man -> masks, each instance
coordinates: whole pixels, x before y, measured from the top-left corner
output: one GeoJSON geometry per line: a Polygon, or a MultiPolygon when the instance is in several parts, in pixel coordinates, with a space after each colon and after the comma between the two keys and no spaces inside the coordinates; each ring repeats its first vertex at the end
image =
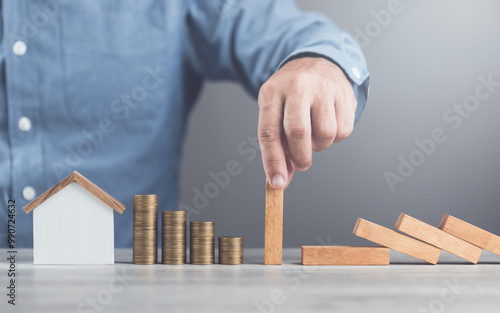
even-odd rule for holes
{"type": "Polygon", "coordinates": [[[258,134],[266,177],[274,188],[287,188],[295,170],[304,171],[310,167],[312,151],[320,151],[348,137],[366,102],[369,76],[363,55],[353,39],[320,14],[301,12],[291,0],[189,0],[147,1],[125,0],[101,1],[34,0],[30,1],[2,1],[2,31],[0,70],[0,187],[3,202],[0,220],[0,231],[4,247],[7,221],[7,200],[14,198],[17,204],[17,246],[32,246],[32,216],[24,213],[20,208],[76,169],[130,208],[116,220],[116,247],[132,246],[132,194],[155,193],[160,195],[160,209],[176,209],[178,168],[185,123],[204,80],[231,80],[240,82],[259,102],[258,134]]]}

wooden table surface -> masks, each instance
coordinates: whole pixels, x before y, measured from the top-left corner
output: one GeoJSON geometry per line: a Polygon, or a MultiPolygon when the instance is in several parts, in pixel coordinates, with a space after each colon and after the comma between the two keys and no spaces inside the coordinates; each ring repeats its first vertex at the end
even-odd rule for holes
{"type": "Polygon", "coordinates": [[[214,265],[186,265],[172,266],[160,264],[145,266],[131,264],[132,250],[116,250],[116,265],[82,266],[32,265],[32,250],[18,250],[16,266],[16,307],[8,305],[6,293],[8,264],[5,249],[0,262],[0,281],[2,286],[0,312],[134,312],[138,313],[149,312],[330,312],[498,312],[500,305],[500,256],[484,251],[478,265],[468,264],[456,256],[443,252],[437,265],[429,265],[415,259],[391,250],[391,266],[300,266],[300,249],[284,249],[282,266],[264,266],[264,249],[245,249],[245,264],[240,266],[214,265]]]}

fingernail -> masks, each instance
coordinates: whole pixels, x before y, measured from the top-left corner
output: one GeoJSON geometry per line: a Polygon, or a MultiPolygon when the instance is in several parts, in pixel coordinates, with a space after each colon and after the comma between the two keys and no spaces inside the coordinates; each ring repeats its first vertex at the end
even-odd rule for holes
{"type": "Polygon", "coordinates": [[[273,188],[277,189],[281,189],[285,187],[285,183],[284,178],[280,175],[275,175],[274,177],[273,175],[272,182],[273,188]]]}

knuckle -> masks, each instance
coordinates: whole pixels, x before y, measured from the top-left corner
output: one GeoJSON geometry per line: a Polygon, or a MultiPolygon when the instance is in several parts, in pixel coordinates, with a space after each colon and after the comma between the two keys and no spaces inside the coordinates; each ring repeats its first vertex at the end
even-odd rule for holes
{"type": "Polygon", "coordinates": [[[286,135],[292,139],[299,140],[304,139],[308,136],[308,132],[306,127],[302,125],[294,125],[287,127],[285,130],[286,135]]]}
{"type": "Polygon", "coordinates": [[[353,126],[351,125],[347,126],[344,126],[338,129],[336,138],[339,142],[340,141],[344,140],[350,136],[353,130],[353,126]]]}
{"type": "Polygon", "coordinates": [[[324,141],[330,141],[334,139],[336,137],[337,133],[336,129],[335,129],[332,127],[328,127],[322,126],[324,127],[320,127],[314,131],[314,135],[316,139],[324,141]]]}
{"type": "Polygon", "coordinates": [[[268,156],[264,161],[264,163],[270,171],[271,170],[276,169],[280,167],[282,161],[278,158],[273,156],[268,156]]]}
{"type": "Polygon", "coordinates": [[[317,143],[319,142],[314,142],[313,145],[313,150],[317,152],[320,152],[326,150],[330,145],[331,144],[320,143],[322,142],[317,143]]]}
{"type": "Polygon", "coordinates": [[[275,85],[274,84],[271,80],[266,81],[261,87],[259,91],[258,98],[259,106],[266,103],[272,96],[276,89],[275,85]]]}
{"type": "Polygon", "coordinates": [[[299,90],[303,89],[305,85],[309,83],[310,79],[310,75],[309,74],[304,72],[301,72],[296,74],[291,78],[290,82],[290,86],[295,90],[299,90]]]}
{"type": "Polygon", "coordinates": [[[336,97],[337,98],[336,101],[337,102],[340,104],[346,104],[346,100],[348,99],[347,92],[346,94],[345,90],[341,90],[337,92],[336,97]]]}
{"type": "Polygon", "coordinates": [[[327,79],[323,79],[318,81],[319,87],[321,90],[325,91],[332,90],[333,84],[331,80],[327,79]]]}
{"type": "Polygon", "coordinates": [[[273,127],[265,126],[261,128],[260,128],[258,132],[258,138],[260,142],[271,142],[276,141],[280,139],[280,131],[273,127]]]}
{"type": "Polygon", "coordinates": [[[304,168],[308,168],[311,166],[312,162],[311,158],[305,156],[301,156],[297,158],[296,157],[296,161],[295,159],[294,162],[296,165],[298,167],[302,169],[304,168]]]}

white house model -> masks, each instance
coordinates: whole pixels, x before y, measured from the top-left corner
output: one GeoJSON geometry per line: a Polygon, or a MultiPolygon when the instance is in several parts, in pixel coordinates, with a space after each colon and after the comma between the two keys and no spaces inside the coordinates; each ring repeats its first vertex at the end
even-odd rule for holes
{"type": "Polygon", "coordinates": [[[109,195],[82,175],[75,171],[60,182],[35,199],[24,207],[26,213],[33,211],[33,242],[34,264],[114,264],[114,225],[113,214],[115,210],[121,214],[125,210],[125,206],[109,195]]]}

